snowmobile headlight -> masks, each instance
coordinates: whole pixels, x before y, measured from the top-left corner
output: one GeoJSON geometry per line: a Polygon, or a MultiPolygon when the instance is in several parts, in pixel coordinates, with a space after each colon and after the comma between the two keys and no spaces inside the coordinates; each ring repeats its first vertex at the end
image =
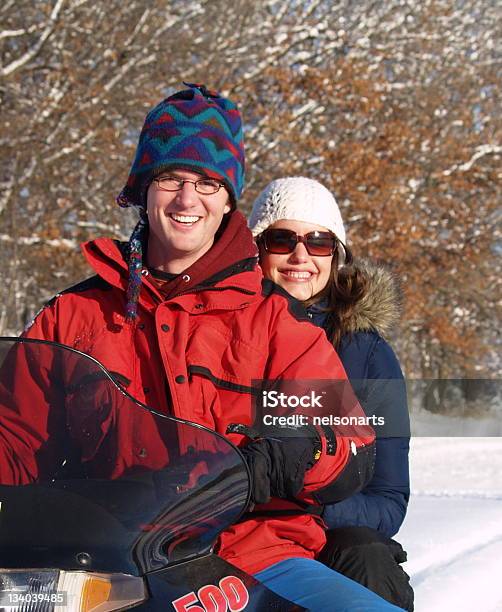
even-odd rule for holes
{"type": "Polygon", "coordinates": [[[13,612],[111,612],[128,608],[141,602],[147,598],[144,581],[140,578],[123,574],[113,574],[30,569],[18,570],[5,570],[0,570],[0,609],[13,612]]]}

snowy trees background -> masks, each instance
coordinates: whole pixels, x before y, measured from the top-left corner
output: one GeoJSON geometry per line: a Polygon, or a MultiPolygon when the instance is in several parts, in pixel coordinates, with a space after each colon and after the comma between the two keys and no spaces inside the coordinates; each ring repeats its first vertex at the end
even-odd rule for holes
{"type": "Polygon", "coordinates": [[[375,257],[393,265],[402,280],[405,309],[395,343],[407,376],[431,378],[494,378],[500,374],[501,219],[500,26],[500,10],[495,0],[354,1],[318,0],[128,0],[7,0],[0,6],[0,102],[1,108],[0,165],[0,334],[17,334],[48,297],[88,274],[77,243],[101,234],[127,238],[134,220],[113,202],[125,180],[145,113],[154,103],[181,87],[183,81],[204,82],[237,100],[246,123],[247,187],[240,207],[246,212],[265,182],[282,175],[303,174],[317,178],[334,191],[347,224],[349,240],[356,255],[375,257]]]}

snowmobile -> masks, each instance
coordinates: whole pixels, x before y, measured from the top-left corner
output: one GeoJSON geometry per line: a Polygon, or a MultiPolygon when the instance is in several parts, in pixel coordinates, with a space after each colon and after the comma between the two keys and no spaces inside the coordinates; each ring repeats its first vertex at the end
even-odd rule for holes
{"type": "Polygon", "coordinates": [[[160,414],[130,396],[117,373],[109,372],[96,360],[74,349],[46,341],[0,337],[0,609],[15,612],[103,612],[128,609],[147,611],[168,610],[183,612],[291,611],[304,609],[276,595],[252,577],[217,556],[214,550],[220,533],[242,517],[249,503],[250,476],[240,451],[221,435],[197,424],[160,414]],[[42,444],[32,445],[30,422],[41,419],[48,434],[42,444]],[[33,458],[28,451],[30,447],[39,449],[33,458]]]}

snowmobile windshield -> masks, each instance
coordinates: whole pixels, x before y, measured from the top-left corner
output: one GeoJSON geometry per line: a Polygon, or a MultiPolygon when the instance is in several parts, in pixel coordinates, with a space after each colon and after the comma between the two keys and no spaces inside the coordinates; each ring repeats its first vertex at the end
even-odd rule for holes
{"type": "Polygon", "coordinates": [[[125,390],[120,373],[107,372],[97,361],[77,351],[45,341],[5,338],[0,340],[0,567],[58,567],[62,569],[121,572],[139,575],[209,552],[222,531],[239,519],[247,506],[249,490],[248,471],[238,450],[222,436],[199,425],[159,414],[135,401],[125,390]]]}

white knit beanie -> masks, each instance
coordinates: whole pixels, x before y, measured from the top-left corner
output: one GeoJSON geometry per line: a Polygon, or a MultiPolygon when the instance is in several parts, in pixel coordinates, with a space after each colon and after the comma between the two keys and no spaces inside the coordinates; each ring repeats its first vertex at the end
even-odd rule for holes
{"type": "MultiPolygon", "coordinates": [[[[283,219],[301,221],[322,226],[332,231],[345,246],[346,236],[340,211],[335,199],[328,189],[315,180],[304,177],[289,177],[274,180],[268,184],[255,201],[248,222],[250,229],[255,237],[277,221],[283,219]]],[[[342,249],[339,250],[343,256],[342,249]]]]}

